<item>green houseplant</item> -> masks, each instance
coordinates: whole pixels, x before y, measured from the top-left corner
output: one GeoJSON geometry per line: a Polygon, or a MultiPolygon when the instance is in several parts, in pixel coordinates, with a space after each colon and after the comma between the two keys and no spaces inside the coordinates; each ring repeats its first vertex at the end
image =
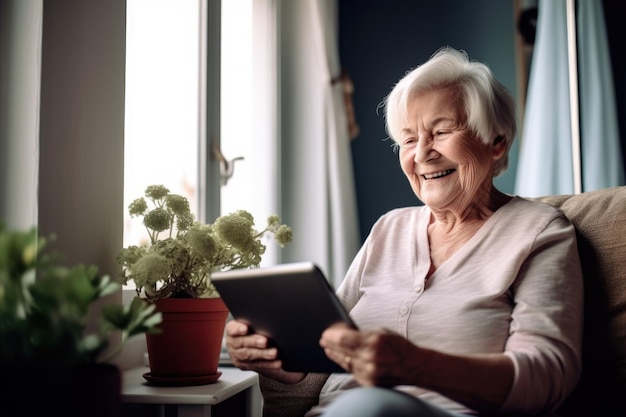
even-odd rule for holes
{"type": "Polygon", "coordinates": [[[211,272],[239,268],[251,268],[259,266],[266,249],[263,238],[270,234],[282,248],[292,240],[292,230],[275,215],[268,217],[266,226],[259,231],[255,227],[253,216],[243,209],[220,217],[210,224],[198,223],[191,212],[187,197],[171,193],[164,185],[151,185],[146,188],[144,195],[134,200],[128,207],[131,217],[141,217],[150,241],[143,245],[132,245],[122,249],[118,255],[118,262],[121,268],[120,281],[126,285],[130,279],[134,283],[138,298],[155,305],[163,315],[164,321],[160,326],[162,333],[155,335],[146,335],[151,372],[143,376],[150,382],[171,385],[188,385],[214,382],[219,376],[217,369],[224,327],[228,311],[211,282],[211,272]],[[190,309],[196,312],[204,309],[217,311],[217,318],[194,319],[198,322],[212,322],[216,329],[191,329],[189,322],[182,323],[181,317],[191,313],[181,313],[181,309],[190,309]],[[181,353],[178,348],[189,347],[193,352],[181,353]],[[198,342],[207,341],[211,345],[198,347],[198,342]],[[167,353],[168,357],[162,358],[160,353],[167,353]],[[189,341],[185,340],[189,331],[189,341]]]}
{"type": "Polygon", "coordinates": [[[23,416],[38,415],[56,410],[71,416],[87,412],[91,415],[116,415],[120,392],[120,374],[118,369],[109,362],[119,351],[126,340],[135,335],[156,330],[161,318],[152,306],[137,301],[125,306],[115,303],[106,303],[105,297],[121,288],[120,284],[111,280],[108,275],[99,275],[96,266],[79,265],[68,267],[60,265],[60,255],[43,251],[53,236],[47,238],[39,237],[36,229],[9,231],[0,223],[0,366],[3,371],[2,386],[0,397],[4,407],[13,403],[23,416]],[[96,390],[92,384],[103,380],[96,390]],[[118,339],[113,338],[115,332],[122,332],[118,339]],[[96,313],[97,304],[101,307],[99,317],[96,313]],[[112,340],[117,340],[117,346],[111,346],[112,340]],[[69,400],[66,394],[74,390],[69,400]],[[103,391],[110,390],[108,397],[103,391]]]}

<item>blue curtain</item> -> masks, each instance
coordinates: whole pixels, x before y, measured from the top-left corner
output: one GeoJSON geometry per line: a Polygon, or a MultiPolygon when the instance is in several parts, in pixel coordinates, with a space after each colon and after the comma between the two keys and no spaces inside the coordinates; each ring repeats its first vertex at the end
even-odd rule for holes
{"type": "MultiPolygon", "coordinates": [[[[570,114],[570,95],[568,71],[566,5],[566,0],[543,0],[539,2],[536,38],[529,78],[527,101],[521,135],[521,141],[515,193],[527,197],[555,194],[570,194],[574,192],[570,114]]],[[[616,106],[602,3],[600,0],[579,0],[576,13],[577,29],[581,152],[582,156],[582,190],[587,191],[624,184],[624,177],[619,138],[616,106]]]]}
{"type": "Polygon", "coordinates": [[[578,63],[581,76],[579,80],[582,166],[583,180],[583,191],[589,191],[624,184],[624,172],[620,141],[616,103],[603,8],[601,0],[578,0],[577,22],[579,59],[578,63]]]}

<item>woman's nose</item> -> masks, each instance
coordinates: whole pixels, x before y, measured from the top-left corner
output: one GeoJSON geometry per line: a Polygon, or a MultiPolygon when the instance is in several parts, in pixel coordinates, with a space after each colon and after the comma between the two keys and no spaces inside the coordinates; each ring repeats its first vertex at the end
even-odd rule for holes
{"type": "Polygon", "coordinates": [[[433,144],[432,139],[428,138],[420,138],[416,145],[414,159],[415,157],[415,162],[420,163],[426,162],[436,157],[436,152],[433,148],[433,144]]]}

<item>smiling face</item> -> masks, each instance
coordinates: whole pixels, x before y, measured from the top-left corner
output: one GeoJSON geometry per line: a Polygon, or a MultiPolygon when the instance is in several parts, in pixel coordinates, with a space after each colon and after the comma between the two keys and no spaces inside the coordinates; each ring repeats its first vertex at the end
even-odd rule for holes
{"type": "Polygon", "coordinates": [[[494,163],[504,152],[497,142],[486,145],[465,128],[465,115],[454,91],[449,89],[429,91],[411,98],[408,104],[406,123],[402,125],[401,135],[398,139],[401,168],[408,179],[414,192],[421,201],[435,211],[440,210],[450,210],[456,212],[465,212],[468,208],[481,203],[488,204],[489,195],[492,189],[493,167],[494,163]]]}

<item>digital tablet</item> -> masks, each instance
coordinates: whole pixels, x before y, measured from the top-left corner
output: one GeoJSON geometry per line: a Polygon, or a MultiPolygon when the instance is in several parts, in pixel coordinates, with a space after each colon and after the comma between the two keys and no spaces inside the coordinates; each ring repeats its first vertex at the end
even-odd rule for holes
{"type": "Polygon", "coordinates": [[[331,325],[338,322],[344,322],[356,328],[348,313],[336,296],[330,284],[318,266],[311,262],[299,262],[259,268],[234,270],[213,273],[211,277],[213,283],[234,318],[251,326],[254,332],[267,336],[278,350],[284,369],[288,371],[315,372],[323,373],[344,372],[346,371],[328,358],[319,344],[322,332],[331,325]]]}

